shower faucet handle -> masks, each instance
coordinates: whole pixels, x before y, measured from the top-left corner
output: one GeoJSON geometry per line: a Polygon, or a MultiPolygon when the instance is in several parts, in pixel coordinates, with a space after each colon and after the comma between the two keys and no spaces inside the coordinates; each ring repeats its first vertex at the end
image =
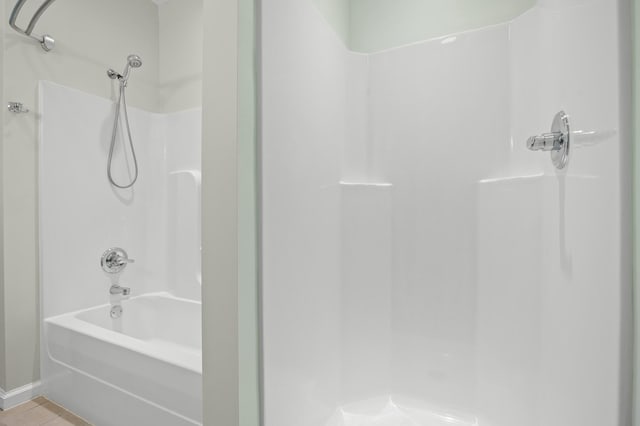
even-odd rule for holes
{"type": "Polygon", "coordinates": [[[527,141],[527,149],[534,151],[544,151],[561,150],[564,142],[563,134],[559,132],[552,132],[530,137],[527,141]]]}
{"type": "Polygon", "coordinates": [[[526,145],[529,150],[536,151],[550,151],[553,165],[558,169],[563,169],[567,164],[569,159],[571,134],[570,127],[569,117],[564,111],[560,111],[555,116],[553,120],[550,132],[531,137],[527,140],[526,145]]]}
{"type": "Polygon", "coordinates": [[[122,248],[115,247],[109,249],[104,252],[101,258],[101,266],[104,271],[111,274],[115,274],[121,272],[125,268],[128,263],[133,263],[136,261],[134,259],[130,259],[127,254],[122,248]]]}

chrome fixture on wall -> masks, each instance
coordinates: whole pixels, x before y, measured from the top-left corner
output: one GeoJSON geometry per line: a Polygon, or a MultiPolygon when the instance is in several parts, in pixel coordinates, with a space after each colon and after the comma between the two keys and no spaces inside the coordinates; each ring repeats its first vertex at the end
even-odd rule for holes
{"type": "Polygon", "coordinates": [[[136,261],[134,259],[130,259],[127,254],[122,248],[115,247],[109,249],[104,252],[101,258],[101,266],[104,271],[110,274],[116,274],[122,271],[126,267],[128,263],[133,263],[136,261]]]}
{"type": "Polygon", "coordinates": [[[135,150],[130,129],[126,102],[125,91],[132,68],[138,68],[142,66],[142,61],[139,55],[132,54],[127,57],[127,62],[122,74],[118,73],[112,69],[107,70],[108,77],[113,80],[117,79],[120,83],[119,96],[116,107],[113,127],[107,166],[107,174],[109,182],[114,186],[121,189],[131,188],[137,180],[139,171],[135,150]],[[134,178],[127,184],[121,185],[115,182],[112,176],[111,171],[112,159],[114,150],[121,106],[124,112],[126,129],[134,164],[134,178]]]}
{"type": "Polygon", "coordinates": [[[9,24],[14,30],[39,42],[44,50],[48,52],[54,48],[55,44],[55,40],[50,35],[46,34],[39,36],[33,33],[35,26],[42,15],[55,0],[45,0],[37,10],[31,19],[26,29],[23,29],[17,26],[16,21],[21,10],[27,0],[18,0],[10,16],[9,24]]]}
{"type": "Polygon", "coordinates": [[[8,102],[7,107],[10,112],[17,113],[28,113],[29,109],[25,107],[23,103],[17,102],[8,102]]]}
{"type": "Polygon", "coordinates": [[[120,303],[124,300],[129,298],[131,293],[131,289],[120,285],[119,280],[119,273],[130,263],[135,263],[134,259],[130,259],[123,248],[114,247],[105,251],[101,257],[101,266],[104,271],[112,275],[111,284],[109,291],[110,299],[112,306],[110,310],[110,318],[117,319],[121,317],[123,313],[123,309],[120,303]]]}
{"type": "Polygon", "coordinates": [[[570,145],[570,128],[569,117],[564,111],[560,111],[554,118],[551,128],[552,132],[530,137],[527,141],[527,149],[534,151],[551,151],[551,158],[555,167],[562,170],[567,164],[569,159],[570,145]]]}
{"type": "Polygon", "coordinates": [[[124,70],[122,74],[117,73],[115,70],[111,69],[107,70],[107,74],[109,78],[114,79],[118,79],[122,85],[126,86],[127,84],[131,68],[138,68],[142,66],[142,61],[139,55],[132,54],[127,57],[127,62],[125,66],[124,70]]]}

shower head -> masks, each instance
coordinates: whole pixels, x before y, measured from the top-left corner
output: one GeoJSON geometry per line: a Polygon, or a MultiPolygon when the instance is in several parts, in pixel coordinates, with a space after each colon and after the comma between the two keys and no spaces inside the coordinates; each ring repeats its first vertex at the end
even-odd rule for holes
{"type": "Polygon", "coordinates": [[[124,69],[123,73],[121,75],[112,69],[107,70],[107,75],[112,79],[119,79],[121,86],[125,87],[127,84],[131,68],[138,68],[142,66],[142,61],[139,55],[131,54],[127,57],[127,62],[124,69]]]}
{"type": "Polygon", "coordinates": [[[127,59],[128,65],[132,68],[138,68],[142,66],[142,61],[139,55],[132,54],[127,57],[127,59]]]}
{"type": "Polygon", "coordinates": [[[138,68],[142,66],[142,61],[139,55],[131,54],[127,57],[127,62],[124,69],[123,73],[121,75],[112,69],[107,70],[107,75],[112,79],[119,79],[121,86],[126,86],[131,68],[138,68]]]}

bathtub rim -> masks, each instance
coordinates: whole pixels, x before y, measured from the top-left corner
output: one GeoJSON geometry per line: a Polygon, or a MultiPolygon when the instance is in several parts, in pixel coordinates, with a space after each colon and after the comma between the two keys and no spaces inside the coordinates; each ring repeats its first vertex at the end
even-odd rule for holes
{"type": "MultiPolygon", "coordinates": [[[[184,369],[202,375],[202,349],[196,356],[196,351],[183,350],[168,348],[164,348],[159,352],[156,346],[143,340],[105,328],[79,318],[78,315],[98,309],[109,309],[110,303],[98,305],[42,319],[44,324],[43,333],[45,347],[47,356],[53,360],[49,351],[47,333],[47,327],[51,325],[56,326],[111,344],[115,345],[184,369]]],[[[167,292],[154,292],[138,295],[127,300],[134,300],[142,298],[158,297],[196,305],[201,308],[202,303],[194,300],[177,297],[167,292]]]]}

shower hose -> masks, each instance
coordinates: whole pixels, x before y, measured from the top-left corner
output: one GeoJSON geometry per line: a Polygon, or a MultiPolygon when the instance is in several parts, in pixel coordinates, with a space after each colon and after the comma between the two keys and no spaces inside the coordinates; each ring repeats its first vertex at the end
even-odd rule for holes
{"type": "Polygon", "coordinates": [[[126,103],[125,91],[126,85],[121,83],[120,88],[118,101],[116,106],[115,115],[108,158],[107,171],[107,175],[110,183],[114,186],[121,189],[126,189],[132,187],[135,183],[138,177],[138,165],[130,128],[126,103]],[[124,114],[127,134],[135,168],[134,176],[130,183],[125,185],[121,185],[115,182],[112,176],[111,170],[112,168],[112,161],[117,133],[118,123],[120,119],[120,111],[122,105],[124,114]]]}

